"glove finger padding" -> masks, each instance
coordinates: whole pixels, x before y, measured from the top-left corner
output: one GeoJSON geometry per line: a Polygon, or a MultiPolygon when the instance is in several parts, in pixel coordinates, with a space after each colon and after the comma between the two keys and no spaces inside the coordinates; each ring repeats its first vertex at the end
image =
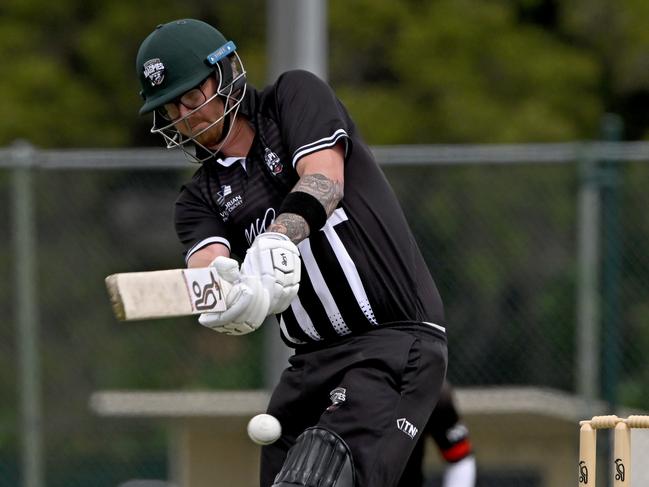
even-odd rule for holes
{"type": "Polygon", "coordinates": [[[219,332],[231,335],[240,335],[249,333],[257,329],[269,313],[269,298],[268,293],[264,288],[259,277],[253,276],[241,276],[238,268],[238,264],[235,260],[224,257],[218,257],[212,263],[217,269],[221,277],[227,281],[235,283],[225,297],[227,309],[222,312],[204,313],[199,316],[199,324],[219,332]]]}
{"type": "Polygon", "coordinates": [[[291,302],[298,293],[301,274],[301,262],[299,250],[295,244],[285,235],[273,232],[266,232],[258,236],[248,250],[241,268],[242,273],[249,276],[255,275],[260,277],[263,285],[267,291],[270,299],[270,313],[280,313],[288,308],[291,302]]]}
{"type": "Polygon", "coordinates": [[[242,282],[252,297],[241,315],[233,321],[246,323],[257,329],[269,314],[270,299],[260,280],[257,276],[242,276],[242,282]]]}
{"type": "Polygon", "coordinates": [[[233,259],[226,257],[222,256],[218,256],[211,262],[210,266],[214,267],[217,271],[218,275],[223,279],[230,283],[234,283],[241,278],[240,277],[239,265],[237,261],[233,259]]]}

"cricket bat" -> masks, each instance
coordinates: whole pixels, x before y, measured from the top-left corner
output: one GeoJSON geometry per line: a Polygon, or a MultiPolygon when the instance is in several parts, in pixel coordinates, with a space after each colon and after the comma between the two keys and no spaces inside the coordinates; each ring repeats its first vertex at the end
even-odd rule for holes
{"type": "Polygon", "coordinates": [[[120,273],[109,275],[105,280],[113,311],[117,319],[122,321],[139,320],[192,315],[207,312],[220,312],[226,309],[225,296],[232,285],[219,277],[215,267],[205,268],[177,269],[141,272],[120,273]]]}

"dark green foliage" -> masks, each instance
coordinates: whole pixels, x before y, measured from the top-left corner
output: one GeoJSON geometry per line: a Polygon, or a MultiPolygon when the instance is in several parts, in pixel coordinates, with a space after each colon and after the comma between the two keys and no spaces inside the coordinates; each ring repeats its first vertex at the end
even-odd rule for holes
{"type": "Polygon", "coordinates": [[[153,144],[159,142],[148,135],[149,119],[138,119],[137,111],[141,102],[135,68],[135,55],[140,43],[157,24],[178,18],[195,17],[221,26],[225,34],[236,39],[253,81],[263,80],[264,0],[248,0],[235,2],[210,2],[197,0],[180,3],[166,0],[133,2],[122,0],[106,1],[63,0],[57,3],[38,0],[5,1],[0,16],[0,62],[3,67],[0,90],[3,94],[3,116],[0,122],[0,145],[6,145],[20,137],[42,147],[102,147],[153,144]],[[248,16],[245,12],[254,12],[254,16],[248,16]]]}

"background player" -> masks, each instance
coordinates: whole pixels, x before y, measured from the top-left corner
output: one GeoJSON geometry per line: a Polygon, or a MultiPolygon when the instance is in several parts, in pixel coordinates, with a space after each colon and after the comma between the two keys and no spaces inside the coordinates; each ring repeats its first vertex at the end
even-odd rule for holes
{"type": "Polygon", "coordinates": [[[439,401],[424,430],[409,460],[408,464],[399,484],[399,487],[420,487],[424,485],[423,461],[428,436],[434,440],[445,463],[444,468],[442,487],[475,487],[476,477],[476,465],[468,430],[462,422],[455,404],[453,392],[451,385],[445,381],[439,401]]]}
{"type": "Polygon", "coordinates": [[[332,479],[337,487],[391,487],[397,485],[408,458],[436,404],[446,370],[447,355],[443,304],[394,194],[343,105],[324,82],[306,71],[289,71],[261,92],[249,86],[235,45],[214,28],[198,20],[185,19],[158,26],[141,44],[135,63],[145,101],[140,113],[153,112],[153,132],[163,135],[168,147],[180,147],[192,160],[203,163],[176,199],[175,224],[189,266],[215,265],[223,277],[233,283],[224,312],[201,315],[199,323],[222,333],[245,334],[257,329],[268,314],[278,314],[282,339],[296,351],[273,393],[267,410],[282,423],[282,435],[276,443],[262,448],[261,487],[311,486],[315,477],[332,479]],[[241,265],[231,257],[231,253],[243,259],[241,265]]]}

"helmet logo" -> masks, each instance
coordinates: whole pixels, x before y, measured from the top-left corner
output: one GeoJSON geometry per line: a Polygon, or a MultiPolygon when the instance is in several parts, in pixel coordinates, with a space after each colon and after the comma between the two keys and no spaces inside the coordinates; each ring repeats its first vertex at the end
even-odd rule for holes
{"type": "Polygon", "coordinates": [[[154,58],[145,62],[143,66],[143,72],[144,76],[148,79],[151,84],[151,86],[155,86],[159,85],[163,82],[165,74],[165,67],[159,58],[154,58]]]}

